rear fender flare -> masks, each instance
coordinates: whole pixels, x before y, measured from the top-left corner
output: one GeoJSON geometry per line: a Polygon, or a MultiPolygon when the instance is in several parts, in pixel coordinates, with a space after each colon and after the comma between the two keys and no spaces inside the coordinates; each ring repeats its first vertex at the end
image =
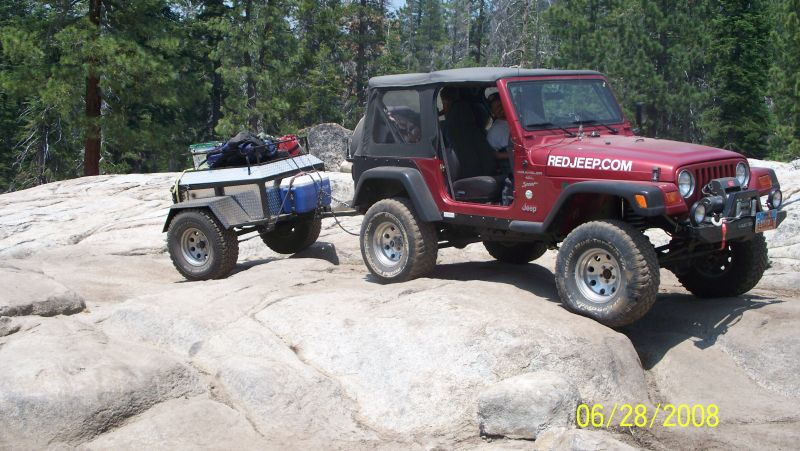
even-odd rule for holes
{"type": "Polygon", "coordinates": [[[399,183],[403,188],[412,202],[415,209],[420,218],[426,222],[442,221],[442,216],[426,183],[418,169],[404,167],[377,167],[364,171],[360,176],[356,185],[353,204],[358,207],[373,200],[369,190],[382,180],[389,180],[399,183]]]}

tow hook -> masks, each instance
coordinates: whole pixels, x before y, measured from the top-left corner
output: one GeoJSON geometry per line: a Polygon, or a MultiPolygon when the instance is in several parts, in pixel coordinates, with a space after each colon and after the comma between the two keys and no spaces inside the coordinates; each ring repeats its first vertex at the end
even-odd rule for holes
{"type": "Polygon", "coordinates": [[[718,219],[712,216],[711,221],[714,226],[721,227],[722,236],[722,240],[720,250],[724,250],[726,246],[727,225],[727,221],[724,217],[718,219]]]}

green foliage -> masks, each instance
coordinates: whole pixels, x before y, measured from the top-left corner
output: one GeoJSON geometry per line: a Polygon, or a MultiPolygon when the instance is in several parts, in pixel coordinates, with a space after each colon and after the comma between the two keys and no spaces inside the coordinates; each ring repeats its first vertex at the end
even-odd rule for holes
{"type": "Polygon", "coordinates": [[[545,17],[553,33],[552,38],[557,43],[558,53],[550,58],[549,65],[556,67],[594,69],[606,73],[612,81],[620,102],[630,118],[635,102],[644,102],[649,106],[650,118],[643,131],[646,135],[700,142],[704,139],[699,122],[701,112],[708,101],[708,92],[705,53],[708,43],[706,24],[697,21],[697,17],[707,17],[709,13],[708,2],[680,2],[615,0],[611,1],[578,0],[560,2],[548,10],[545,17]]]}
{"type": "Polygon", "coordinates": [[[792,160],[800,158],[800,0],[785,0],[774,2],[774,18],[776,25],[771,36],[773,44],[773,65],[770,72],[770,82],[768,90],[774,103],[775,125],[775,133],[770,142],[770,155],[774,158],[784,160],[792,160]]]}
{"type": "Polygon", "coordinates": [[[737,151],[751,157],[762,158],[766,155],[766,144],[769,131],[769,115],[764,98],[769,67],[768,50],[769,29],[766,12],[762,2],[754,0],[718,0],[714,17],[711,22],[715,35],[708,52],[713,56],[714,71],[711,79],[713,96],[712,107],[707,111],[708,131],[708,141],[717,146],[737,151]]]}
{"type": "Polygon", "coordinates": [[[630,118],[635,101],[649,104],[649,119],[643,134],[722,146],[756,156],[791,159],[800,157],[800,4],[799,0],[699,0],[688,2],[657,0],[408,0],[399,10],[390,10],[384,0],[101,0],[100,29],[88,19],[90,1],[20,0],[0,3],[0,146],[0,190],[21,188],[81,175],[85,140],[91,124],[101,127],[103,172],[180,170],[190,163],[185,148],[190,143],[225,138],[244,130],[280,135],[322,122],[338,122],[353,128],[363,113],[367,80],[374,75],[484,65],[596,69],[609,75],[621,104],[630,118]],[[102,97],[101,117],[93,123],[86,119],[87,76],[97,73],[102,97]]]}

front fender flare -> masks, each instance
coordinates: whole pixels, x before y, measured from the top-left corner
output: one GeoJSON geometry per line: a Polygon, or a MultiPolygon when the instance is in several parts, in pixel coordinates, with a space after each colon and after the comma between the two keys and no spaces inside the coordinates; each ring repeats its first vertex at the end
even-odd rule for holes
{"type": "Polygon", "coordinates": [[[663,192],[657,184],[642,182],[610,181],[586,181],[570,184],[564,189],[549,213],[544,222],[512,221],[509,226],[510,230],[525,233],[544,234],[556,218],[566,202],[573,196],[577,194],[592,194],[613,195],[626,200],[636,214],[645,217],[651,217],[664,215],[666,211],[663,192]],[[635,198],[637,194],[645,196],[647,208],[643,208],[638,205],[635,198]]]}

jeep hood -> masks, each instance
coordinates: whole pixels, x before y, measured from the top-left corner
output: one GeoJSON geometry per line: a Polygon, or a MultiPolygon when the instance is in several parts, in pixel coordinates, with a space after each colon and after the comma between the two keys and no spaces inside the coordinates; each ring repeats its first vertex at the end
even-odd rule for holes
{"type": "Polygon", "coordinates": [[[607,178],[618,178],[618,171],[628,172],[637,179],[649,179],[654,168],[660,168],[662,181],[673,181],[675,172],[680,167],[693,164],[734,159],[745,159],[739,154],[731,151],[700,145],[676,141],[630,136],[603,135],[599,137],[591,137],[587,136],[582,140],[572,138],[565,142],[562,138],[543,144],[548,150],[547,174],[554,176],[575,176],[574,171],[592,171],[592,177],[607,178]],[[610,160],[612,164],[606,164],[606,160],[610,160]],[[602,173],[611,173],[606,176],[602,173]]]}

